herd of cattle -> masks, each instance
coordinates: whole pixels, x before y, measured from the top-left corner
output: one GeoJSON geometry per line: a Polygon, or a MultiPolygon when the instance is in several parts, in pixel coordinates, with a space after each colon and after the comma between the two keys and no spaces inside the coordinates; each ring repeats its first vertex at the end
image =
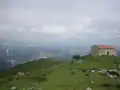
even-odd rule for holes
{"type": "MultiPolygon", "coordinates": [[[[107,69],[93,68],[86,69],[82,68],[79,68],[77,69],[85,74],[85,76],[90,76],[91,73],[96,73],[98,75],[106,76],[106,77],[114,79],[115,78],[120,77],[120,71],[119,71],[116,69],[107,69]]],[[[87,90],[92,90],[92,86],[91,88],[90,86],[85,89],[87,90]]],[[[91,82],[90,83],[91,85],[95,83],[91,78],[91,82]]]]}
{"type": "Polygon", "coordinates": [[[86,76],[90,74],[88,73],[97,72],[110,78],[112,78],[119,77],[120,75],[120,71],[119,71],[116,69],[105,69],[93,68],[87,69],[79,68],[83,73],[84,71],[86,76]]]}
{"type": "MultiPolygon", "coordinates": [[[[98,75],[102,75],[106,76],[110,78],[113,78],[120,77],[120,71],[119,71],[116,69],[108,69],[94,68],[85,69],[83,68],[78,68],[76,69],[84,73],[86,75],[84,76],[89,76],[91,72],[92,73],[98,73],[98,75]]],[[[42,69],[42,71],[46,71],[49,72],[47,71],[51,72],[57,68],[58,67],[64,67],[64,65],[54,65],[53,67],[46,70],[47,69],[42,69]]],[[[37,89],[30,88],[27,90],[41,90],[41,88],[37,89]]],[[[12,87],[11,90],[17,90],[17,88],[16,87],[12,87]]],[[[85,89],[87,90],[91,90],[93,89],[89,87],[87,88],[85,89]]],[[[23,73],[20,73],[19,71],[20,76],[22,74],[23,76],[23,73]]],[[[93,81],[90,83],[92,84],[95,82],[93,81]]]]}

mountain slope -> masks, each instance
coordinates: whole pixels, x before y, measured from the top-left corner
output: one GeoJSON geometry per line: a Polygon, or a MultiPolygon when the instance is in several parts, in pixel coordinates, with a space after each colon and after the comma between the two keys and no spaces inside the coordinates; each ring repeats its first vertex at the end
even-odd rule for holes
{"type": "Polygon", "coordinates": [[[119,52],[118,50],[117,55],[120,56],[120,51],[119,52]]]}
{"type": "Polygon", "coordinates": [[[109,87],[109,90],[118,90],[119,87],[116,86],[116,83],[114,79],[111,79],[105,76],[101,76],[97,75],[96,77],[96,73],[91,73],[90,76],[85,76],[85,74],[78,69],[82,68],[86,69],[93,68],[103,68],[105,69],[114,68],[114,60],[115,60],[119,61],[120,57],[105,57],[107,56],[92,58],[94,57],[88,56],[84,58],[85,61],[81,64],[76,65],[74,64],[68,63],[64,63],[64,61],[61,61],[63,62],[47,59],[38,60],[30,62],[23,64],[18,65],[9,70],[9,73],[6,73],[7,75],[4,79],[9,79],[7,82],[7,80],[3,82],[3,80],[3,78],[0,79],[0,83],[2,82],[4,83],[0,85],[0,90],[8,90],[11,88],[9,87],[15,86],[19,88],[21,90],[24,88],[26,90],[34,85],[35,85],[36,88],[41,88],[44,90],[84,90],[88,87],[90,83],[90,79],[94,80],[95,83],[92,86],[93,90],[107,90],[109,87]],[[12,80],[8,77],[14,75],[15,75],[16,72],[20,72],[18,71],[25,72],[30,72],[30,75],[26,77],[21,78],[18,80],[12,80]],[[46,71],[50,70],[51,68],[52,72],[50,73],[49,73],[46,71]],[[43,69],[45,69],[45,71],[43,74],[43,69]],[[41,83],[41,80],[45,80],[44,82],[42,81],[41,83]],[[106,84],[110,86],[105,86],[106,84]],[[43,75],[42,77],[41,79],[41,75],[43,75]],[[47,72],[46,75],[45,72],[47,72]],[[61,64],[59,65],[57,64],[61,64]],[[73,73],[74,71],[74,75],[73,73]],[[62,64],[62,67],[61,65],[62,64]]]}

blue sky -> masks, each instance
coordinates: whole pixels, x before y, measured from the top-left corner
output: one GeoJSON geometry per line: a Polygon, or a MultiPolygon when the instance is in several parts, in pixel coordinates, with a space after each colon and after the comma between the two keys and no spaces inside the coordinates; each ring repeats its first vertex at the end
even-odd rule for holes
{"type": "Polygon", "coordinates": [[[17,43],[25,43],[31,45],[51,45],[66,46],[89,46],[93,44],[109,44],[113,45],[118,46],[120,45],[120,0],[0,0],[0,40],[3,40],[4,42],[9,44],[10,42],[17,43]]]}

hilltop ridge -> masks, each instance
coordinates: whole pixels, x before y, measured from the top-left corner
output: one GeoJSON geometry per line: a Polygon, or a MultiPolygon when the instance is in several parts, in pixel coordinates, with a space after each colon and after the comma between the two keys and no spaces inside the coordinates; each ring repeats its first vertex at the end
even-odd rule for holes
{"type": "MultiPolygon", "coordinates": [[[[90,56],[86,56],[84,57],[83,58],[84,62],[81,64],[80,64],[77,65],[69,63],[72,61],[57,60],[51,59],[43,59],[31,61],[23,64],[20,64],[10,69],[8,72],[0,74],[0,89],[3,90],[8,90],[11,88],[9,87],[15,86],[19,88],[19,89],[26,88],[26,89],[31,87],[30,83],[35,84],[36,84],[36,87],[41,88],[43,88],[43,90],[50,90],[48,89],[55,90],[59,90],[61,87],[61,90],[63,90],[66,88],[72,90],[72,88],[78,87],[78,84],[80,85],[79,88],[81,88],[85,89],[86,86],[87,88],[88,82],[88,78],[83,75],[85,74],[79,71],[75,71],[81,68],[87,69],[92,68],[110,69],[114,68],[112,69],[116,68],[114,66],[114,64],[116,60],[119,64],[120,62],[120,57],[108,56],[94,57],[90,56]],[[20,78],[16,80],[15,77],[20,71],[21,73],[21,74],[25,75],[24,77],[20,77],[20,78]],[[74,74],[71,77],[70,71],[71,73],[71,69],[73,69],[74,74]],[[84,77],[85,81],[83,81],[80,80],[83,79],[84,77]],[[23,84],[22,82],[27,82],[23,84]],[[80,83],[80,81],[81,81],[81,84],[78,83],[80,83]],[[66,85],[66,87],[63,86],[66,85]]],[[[105,83],[106,82],[102,79],[106,77],[100,76],[95,78],[95,85],[101,85],[105,83]]],[[[106,90],[107,87],[99,86],[101,87],[95,86],[93,86],[94,90],[106,90]]],[[[106,83],[111,84],[115,84],[115,82],[109,80],[111,79],[107,79],[106,83]]],[[[117,90],[117,87],[110,87],[112,88],[108,90],[117,90]]],[[[90,77],[95,77],[92,73],[93,76],[90,77]]],[[[77,88],[76,90],[78,90],[77,88]]]]}

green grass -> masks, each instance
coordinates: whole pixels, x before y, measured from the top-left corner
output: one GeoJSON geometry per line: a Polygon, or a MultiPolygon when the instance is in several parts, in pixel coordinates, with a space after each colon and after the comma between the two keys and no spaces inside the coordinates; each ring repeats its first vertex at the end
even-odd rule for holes
{"type": "MultiPolygon", "coordinates": [[[[49,75],[46,77],[48,78],[47,81],[39,83],[37,80],[26,79],[26,78],[18,80],[14,80],[6,83],[2,85],[1,84],[0,90],[9,90],[10,86],[16,86],[20,89],[18,90],[22,90],[22,88],[26,88],[26,90],[30,87],[35,83],[37,88],[42,88],[42,90],[74,90],[72,89],[79,90],[84,90],[89,86],[90,80],[91,79],[95,81],[95,84],[92,85],[93,90],[119,90],[117,89],[119,88],[115,87],[116,83],[114,79],[110,79],[104,76],[96,76],[96,73],[89,74],[91,75],[89,76],[85,76],[83,72],[78,71],[78,68],[95,68],[114,68],[114,60],[119,60],[119,58],[117,57],[98,57],[94,59],[95,58],[88,56],[90,57],[85,57],[85,62],[81,63],[83,64],[76,65],[69,63],[64,63],[64,67],[58,67],[49,75]],[[71,67],[72,69],[73,67],[75,75],[71,75],[71,67]],[[111,86],[112,87],[108,87],[103,84],[110,84],[111,86]]],[[[43,66],[40,68],[40,66],[35,66],[40,64],[34,62],[34,64],[32,62],[32,70],[29,70],[30,73],[31,71],[34,76],[37,73],[35,72],[39,72],[39,69],[47,66],[43,66]],[[34,69],[33,67],[34,66],[34,69]]],[[[52,65],[49,65],[49,67],[52,67],[53,63],[52,65]]],[[[40,75],[42,73],[37,74],[40,75]]],[[[26,68],[29,68],[29,64],[28,67],[26,68]]],[[[48,66],[48,61],[47,64],[48,66]]],[[[45,61],[44,65],[45,63],[46,63],[45,61]]],[[[55,62],[54,64],[56,64],[55,62]]],[[[14,68],[13,70],[15,70],[14,68]]],[[[20,67],[19,68],[20,70],[20,67]]]]}

